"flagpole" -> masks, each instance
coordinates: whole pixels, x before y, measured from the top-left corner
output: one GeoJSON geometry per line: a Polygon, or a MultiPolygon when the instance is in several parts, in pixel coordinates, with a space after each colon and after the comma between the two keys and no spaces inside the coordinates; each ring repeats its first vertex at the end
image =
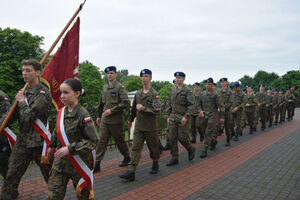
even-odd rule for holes
{"type": "MultiPolygon", "coordinates": [[[[64,28],[54,42],[50,48],[44,56],[40,62],[41,65],[43,65],[49,56],[52,51],[55,47],[70,25],[76,17],[78,14],[82,9],[86,1],[86,0],[79,6],[79,7],[68,22],[64,28]]],[[[0,128],[0,134],[3,131],[12,115],[16,108],[18,104],[18,100],[17,102],[16,100],[10,109],[7,115],[0,128]]],[[[24,93],[28,85],[27,83],[26,83],[22,90],[24,93]]]]}

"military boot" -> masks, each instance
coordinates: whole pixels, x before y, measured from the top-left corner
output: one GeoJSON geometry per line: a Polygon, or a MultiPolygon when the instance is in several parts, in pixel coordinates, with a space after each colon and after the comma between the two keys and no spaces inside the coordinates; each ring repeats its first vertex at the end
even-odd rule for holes
{"type": "Polygon", "coordinates": [[[124,173],[119,175],[120,178],[130,181],[135,181],[135,172],[131,171],[127,170],[129,171],[127,171],[124,173]]]}
{"type": "Polygon", "coordinates": [[[158,162],[153,162],[152,168],[150,172],[148,173],[153,174],[154,174],[158,173],[159,169],[159,167],[158,162]]]}
{"type": "Polygon", "coordinates": [[[196,143],[196,139],[194,138],[193,138],[189,141],[193,144],[196,143]]]}
{"type": "Polygon", "coordinates": [[[200,158],[203,158],[207,157],[207,151],[202,151],[202,154],[201,152],[200,158]]]}
{"type": "Polygon", "coordinates": [[[188,152],[188,160],[193,160],[195,155],[195,150],[197,150],[193,147],[192,151],[188,152]]]}
{"type": "Polygon", "coordinates": [[[95,173],[96,172],[100,172],[101,170],[100,163],[102,162],[98,161],[95,163],[95,167],[93,172],[95,173]]]}
{"type": "Polygon", "coordinates": [[[238,141],[238,136],[235,136],[233,140],[236,141],[238,141]]]}
{"type": "Polygon", "coordinates": [[[257,127],[255,125],[254,130],[256,133],[257,131],[257,127]]]}
{"type": "Polygon", "coordinates": [[[123,161],[118,165],[121,167],[128,166],[128,165],[131,160],[129,156],[128,157],[124,157],[123,161]]]}
{"type": "Polygon", "coordinates": [[[211,143],[211,148],[210,149],[211,151],[215,149],[217,144],[217,141],[215,141],[211,143]]]}
{"type": "Polygon", "coordinates": [[[251,136],[253,133],[253,128],[250,128],[249,133],[251,136]]]}
{"type": "Polygon", "coordinates": [[[172,157],[168,162],[166,165],[167,166],[177,165],[178,163],[178,159],[176,159],[172,157]]]}
{"type": "Polygon", "coordinates": [[[169,143],[166,143],[166,144],[163,148],[164,152],[165,151],[170,149],[170,147],[169,143]]]}
{"type": "Polygon", "coordinates": [[[230,141],[230,139],[227,139],[226,142],[225,146],[228,146],[226,147],[231,146],[230,141]]]}

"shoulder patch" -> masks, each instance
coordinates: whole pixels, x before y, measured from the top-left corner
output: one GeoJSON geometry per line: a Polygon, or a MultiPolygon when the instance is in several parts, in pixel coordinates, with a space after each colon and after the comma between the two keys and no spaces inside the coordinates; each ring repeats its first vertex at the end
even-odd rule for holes
{"type": "Polygon", "coordinates": [[[46,94],[46,93],[43,89],[42,91],[41,89],[40,94],[46,94]]]}
{"type": "Polygon", "coordinates": [[[155,101],[154,106],[158,108],[159,106],[160,108],[160,103],[158,102],[156,102],[155,101]]]}
{"type": "Polygon", "coordinates": [[[4,101],[8,101],[8,98],[6,97],[4,97],[4,101]]]}
{"type": "Polygon", "coordinates": [[[157,99],[159,99],[159,96],[154,97],[157,99]]]}
{"type": "Polygon", "coordinates": [[[92,121],[91,117],[89,116],[87,117],[85,117],[84,120],[86,123],[92,121]]]}
{"type": "Polygon", "coordinates": [[[127,93],[125,93],[121,96],[125,99],[129,98],[128,97],[127,93]]]}

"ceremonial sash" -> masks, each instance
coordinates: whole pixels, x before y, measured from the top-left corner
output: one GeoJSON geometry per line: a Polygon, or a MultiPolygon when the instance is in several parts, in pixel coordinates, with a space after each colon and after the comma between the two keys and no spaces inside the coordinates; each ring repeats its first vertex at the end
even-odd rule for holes
{"type": "MultiPolygon", "coordinates": [[[[69,159],[79,175],[82,177],[79,181],[76,188],[76,192],[79,197],[81,194],[81,192],[88,184],[90,188],[90,194],[89,199],[90,199],[94,198],[93,185],[93,171],[95,164],[95,150],[92,151],[93,157],[93,169],[91,170],[78,155],[71,155],[69,152],[68,157],[69,159]]],[[[65,107],[61,108],[63,109],[60,109],[58,114],[56,127],[57,133],[58,136],[63,147],[64,146],[69,146],[70,144],[65,131],[64,126],[64,113],[65,107]]]]}
{"type": "MultiPolygon", "coordinates": [[[[36,132],[38,133],[44,138],[43,147],[41,161],[42,164],[50,164],[49,161],[49,159],[47,157],[47,151],[51,141],[51,134],[48,128],[48,122],[47,124],[47,128],[40,119],[37,119],[36,121],[32,123],[32,125],[36,132]]],[[[26,97],[25,100],[25,101],[28,106],[29,104],[26,97]]]]}
{"type": "Polygon", "coordinates": [[[7,127],[3,130],[3,134],[7,137],[11,148],[13,147],[16,141],[17,136],[13,133],[13,131],[7,127]]]}

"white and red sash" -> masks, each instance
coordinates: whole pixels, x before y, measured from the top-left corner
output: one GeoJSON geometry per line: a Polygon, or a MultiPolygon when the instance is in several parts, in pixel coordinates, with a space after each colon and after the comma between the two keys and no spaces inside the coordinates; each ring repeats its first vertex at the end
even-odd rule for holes
{"type": "MultiPolygon", "coordinates": [[[[51,134],[48,128],[48,121],[47,124],[47,128],[40,119],[37,119],[36,121],[32,123],[32,125],[36,132],[38,133],[44,138],[43,147],[41,161],[42,164],[50,164],[49,161],[49,159],[47,157],[47,151],[49,147],[51,140],[51,134]]],[[[25,98],[25,101],[27,105],[28,107],[29,105],[27,98],[25,98]]],[[[42,90],[41,92],[43,92],[42,90]]]]}
{"type": "Polygon", "coordinates": [[[11,148],[15,145],[17,136],[16,136],[10,128],[6,127],[5,129],[4,127],[3,133],[7,138],[11,148]]]}
{"type": "MultiPolygon", "coordinates": [[[[90,194],[89,198],[91,199],[94,198],[93,185],[93,171],[95,164],[95,150],[92,151],[93,157],[93,169],[91,170],[78,155],[71,155],[69,152],[68,156],[73,166],[76,170],[77,172],[82,178],[80,179],[76,188],[76,193],[80,196],[81,191],[88,185],[89,185],[90,189],[90,194]]],[[[56,128],[57,134],[59,138],[62,145],[63,146],[69,146],[70,144],[65,131],[64,126],[64,113],[65,107],[61,108],[63,109],[60,109],[58,114],[56,128]]]]}

